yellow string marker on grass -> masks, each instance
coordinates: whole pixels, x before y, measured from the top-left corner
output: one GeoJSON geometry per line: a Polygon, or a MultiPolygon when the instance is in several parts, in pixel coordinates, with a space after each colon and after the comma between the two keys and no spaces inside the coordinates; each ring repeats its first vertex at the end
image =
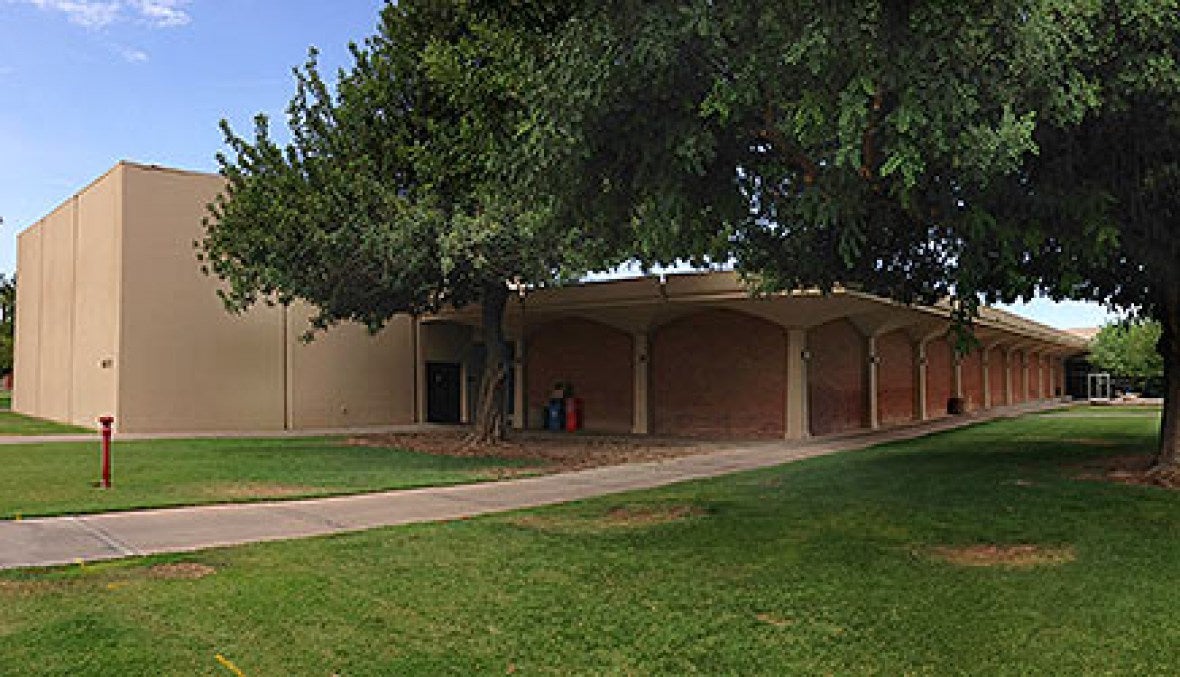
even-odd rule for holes
{"type": "Polygon", "coordinates": [[[246,677],[245,673],[240,670],[233,662],[219,653],[215,655],[216,660],[224,667],[231,672],[237,677],[246,677]]]}

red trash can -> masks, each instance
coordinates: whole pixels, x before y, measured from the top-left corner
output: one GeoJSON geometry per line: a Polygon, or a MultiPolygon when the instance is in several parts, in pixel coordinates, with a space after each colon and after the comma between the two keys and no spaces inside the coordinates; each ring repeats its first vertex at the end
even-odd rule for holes
{"type": "Polygon", "coordinates": [[[583,420],[583,401],[579,398],[568,398],[565,402],[565,416],[566,414],[565,427],[567,432],[574,432],[582,428],[583,420]]]}

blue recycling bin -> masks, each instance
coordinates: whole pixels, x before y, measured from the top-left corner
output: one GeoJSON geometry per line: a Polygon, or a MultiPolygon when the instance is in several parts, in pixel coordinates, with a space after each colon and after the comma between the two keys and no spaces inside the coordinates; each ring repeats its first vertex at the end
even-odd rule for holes
{"type": "Polygon", "coordinates": [[[546,408],[545,426],[548,431],[559,431],[563,430],[564,424],[564,401],[555,399],[550,401],[546,408]]]}

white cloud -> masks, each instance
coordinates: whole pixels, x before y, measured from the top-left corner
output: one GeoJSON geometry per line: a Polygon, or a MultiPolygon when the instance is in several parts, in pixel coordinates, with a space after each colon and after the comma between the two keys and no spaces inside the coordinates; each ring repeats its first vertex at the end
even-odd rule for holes
{"type": "Polygon", "coordinates": [[[149,55],[145,52],[135,48],[123,46],[118,46],[116,48],[120,55],[129,63],[146,63],[149,59],[149,55]]]}
{"type": "Polygon", "coordinates": [[[191,16],[185,9],[191,0],[8,0],[9,4],[16,3],[31,5],[43,10],[59,12],[65,15],[71,22],[89,29],[101,29],[118,22],[131,21],[157,28],[169,28],[187,25],[191,20],[191,16]]]}
{"type": "Polygon", "coordinates": [[[128,4],[140,14],[141,18],[153,26],[162,28],[182,26],[190,23],[191,17],[182,7],[188,4],[188,0],[129,0],[128,4]]]}
{"type": "MultiPolygon", "coordinates": [[[[66,15],[71,22],[87,28],[94,29],[101,28],[111,24],[118,18],[120,11],[120,3],[112,1],[78,0],[23,0],[27,4],[31,4],[43,10],[50,10],[60,12],[66,15]]],[[[22,0],[11,0],[17,2],[22,0]]]]}

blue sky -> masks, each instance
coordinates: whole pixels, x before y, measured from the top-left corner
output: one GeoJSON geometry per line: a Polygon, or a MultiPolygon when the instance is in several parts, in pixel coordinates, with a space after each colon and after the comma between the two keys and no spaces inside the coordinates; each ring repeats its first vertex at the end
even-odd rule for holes
{"type": "Polygon", "coordinates": [[[0,232],[0,270],[11,271],[15,264],[15,235],[121,159],[214,172],[214,155],[222,146],[217,123],[224,116],[243,132],[249,130],[253,115],[263,111],[280,117],[293,89],[290,68],[304,63],[309,45],[321,48],[323,65],[334,67],[348,61],[347,43],[373,33],[382,1],[373,0],[0,0],[0,215],[6,220],[0,232]]]}
{"type": "MultiPolygon", "coordinates": [[[[248,130],[254,113],[265,112],[279,118],[292,92],[291,68],[304,62],[309,45],[319,47],[326,72],[348,62],[347,43],[372,33],[383,0],[0,0],[0,215],[6,221],[0,229],[0,270],[11,271],[15,265],[15,235],[121,159],[198,170],[215,171],[214,155],[222,146],[217,121],[225,117],[240,131],[248,130]]],[[[1059,304],[1038,300],[1011,309],[1024,315],[1057,327],[1095,326],[1109,316],[1103,308],[1090,304],[1059,304]]]]}

